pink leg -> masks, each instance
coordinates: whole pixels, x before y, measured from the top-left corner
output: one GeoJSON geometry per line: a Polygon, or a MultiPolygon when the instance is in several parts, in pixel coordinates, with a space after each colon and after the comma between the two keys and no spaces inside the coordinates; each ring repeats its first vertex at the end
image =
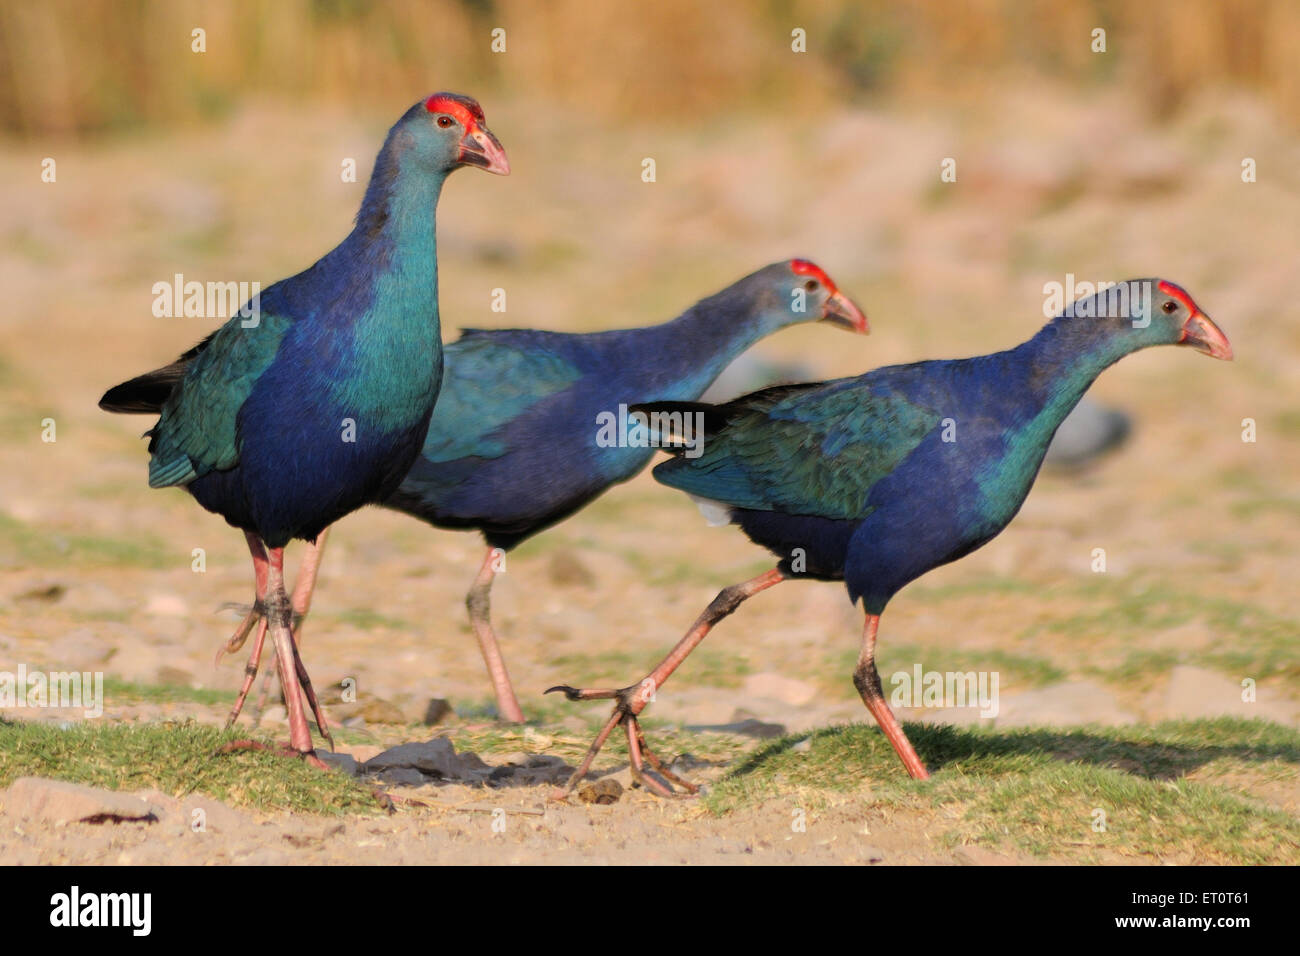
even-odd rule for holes
{"type": "MultiPolygon", "coordinates": [[[[718,622],[730,614],[744,601],[756,594],[781,582],[785,577],[779,569],[773,569],[746,582],[728,587],[721,591],[664,660],[644,679],[637,684],[615,690],[579,689],[564,685],[549,688],[546,692],[562,691],[569,700],[612,699],[616,701],[613,712],[564,788],[554,794],[558,799],[566,796],[586,774],[596,756],[614,728],[621,724],[626,725],[633,772],[638,778],[650,783],[649,779],[642,776],[642,755],[657,770],[662,768],[661,762],[646,746],[637,718],[668,678],[718,622]]],[[[694,786],[667,774],[669,779],[694,791],[694,786]]],[[[651,782],[650,788],[666,796],[670,791],[651,782]]]]}
{"type": "MultiPolygon", "coordinates": [[[[330,750],[334,750],[334,737],[330,735],[328,722],[317,698],[298,647],[303,619],[312,602],[312,594],[316,581],[316,572],[320,570],[321,550],[325,548],[325,538],[329,531],[327,527],[316,540],[308,543],[307,554],[303,559],[303,567],[298,576],[298,587],[294,588],[295,597],[300,597],[300,605],[290,601],[290,617],[294,670],[316,723],[330,750]]],[[[289,709],[289,684],[285,683],[279,663],[279,650],[277,644],[276,657],[276,671],[280,676],[279,685],[285,692],[285,706],[289,709]]],[[[263,690],[257,705],[257,718],[261,718],[266,696],[266,682],[263,682],[263,690]]],[[[302,710],[303,700],[297,700],[298,708],[302,710]]],[[[266,674],[266,680],[270,680],[270,670],[266,674]]],[[[252,663],[254,673],[257,663],[252,663]]]]}
{"type": "Polygon", "coordinates": [[[214,659],[214,666],[218,665],[224,653],[233,653],[239,650],[245,642],[254,625],[264,618],[268,576],[268,560],[265,548],[260,538],[250,532],[246,532],[246,539],[254,565],[255,577],[255,601],[246,616],[230,639],[219,649],[214,659]]]}
{"type": "MultiPolygon", "coordinates": [[[[249,666],[246,670],[244,689],[229,720],[233,723],[259,661],[267,629],[270,633],[277,653],[276,663],[282,686],[286,688],[290,731],[289,752],[302,757],[322,769],[325,765],[315,754],[303,704],[304,692],[316,713],[317,719],[328,741],[329,735],[321,718],[306,670],[295,648],[291,624],[291,604],[284,586],[283,563],[283,548],[266,549],[260,539],[249,535],[251,549],[255,542],[254,559],[256,566],[259,549],[265,557],[267,572],[264,602],[264,620],[259,629],[249,666]]],[[[222,747],[223,751],[252,748],[263,749],[263,745],[253,741],[237,741],[222,747]]]]}
{"type": "Polygon", "coordinates": [[[902,761],[909,775],[916,779],[929,779],[928,772],[887,703],[883,694],[881,683],[874,661],[875,646],[880,616],[868,614],[865,621],[863,639],[859,658],[853,675],[854,683],[867,707],[902,761]]]}
{"type": "Polygon", "coordinates": [[[467,596],[466,602],[472,627],[477,638],[496,696],[500,718],[507,722],[522,723],[525,719],[512,686],[490,619],[490,590],[496,572],[494,566],[499,550],[490,547],[478,574],[467,596]]]}
{"type": "MultiPolygon", "coordinates": [[[[307,542],[292,596],[293,624],[296,645],[300,648],[303,638],[305,619],[309,611],[330,528],[326,527],[314,542],[307,542]]],[[[269,669],[263,679],[254,711],[254,723],[259,722],[268,702],[273,671],[269,669]]]]}
{"type": "Polygon", "coordinates": [[[315,541],[307,543],[291,599],[294,622],[294,632],[300,646],[302,634],[302,623],[309,612],[324,551],[331,528],[327,527],[320,534],[315,541]]]}
{"type": "Polygon", "coordinates": [[[226,724],[227,728],[233,726],[239,715],[258,671],[268,629],[267,619],[264,615],[257,623],[257,631],[249,659],[246,664],[243,682],[239,693],[230,713],[226,724]]]}
{"type": "Polygon", "coordinates": [[[276,652],[276,664],[281,685],[285,690],[290,732],[290,747],[302,755],[312,754],[314,750],[303,703],[291,626],[291,606],[284,587],[283,562],[283,548],[273,548],[268,551],[269,563],[267,614],[271,636],[276,652]]]}

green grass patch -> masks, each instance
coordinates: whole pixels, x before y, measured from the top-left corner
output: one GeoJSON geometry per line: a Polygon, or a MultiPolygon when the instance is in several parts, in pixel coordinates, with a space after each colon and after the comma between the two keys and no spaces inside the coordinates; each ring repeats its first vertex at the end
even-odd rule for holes
{"type": "Polygon", "coordinates": [[[219,706],[233,703],[235,695],[232,691],[203,688],[194,688],[182,685],[147,684],[120,680],[106,675],[103,682],[104,701],[119,704],[124,701],[156,703],[193,703],[219,706]]]}
{"type": "Polygon", "coordinates": [[[1112,684],[1147,691],[1162,677],[1183,661],[1183,654],[1165,649],[1135,649],[1127,652],[1119,664],[1112,667],[1085,667],[1084,673],[1112,684]]]}
{"type": "MultiPolygon", "coordinates": [[[[1132,581],[1128,587],[1119,586],[1112,580],[1095,580],[1079,586],[1071,593],[1087,602],[1087,609],[1034,624],[1020,633],[1022,641],[1048,635],[1064,637],[1095,649],[1104,641],[1130,643],[1155,631],[1173,629],[1196,621],[1204,622],[1208,636],[1216,641],[1216,648],[1189,652],[1189,661],[1225,671],[1231,675],[1247,675],[1260,679],[1276,676],[1300,676],[1300,645],[1294,639],[1297,623],[1256,604],[1200,592],[1183,590],[1161,582],[1132,581]]],[[[1121,667],[1119,676],[1122,681],[1127,668],[1121,667]]]]}
{"type": "Polygon", "coordinates": [[[233,805],[261,810],[335,814],[379,811],[371,791],[340,772],[316,770],[302,761],[263,751],[216,752],[222,745],[249,735],[186,722],[139,724],[78,723],[65,726],[44,722],[0,720],[0,786],[7,786],[20,776],[37,776],[123,791],[154,789],[179,797],[198,791],[233,805]]]}
{"type": "Polygon", "coordinates": [[[190,558],[189,553],[179,554],[157,537],[146,532],[133,532],[130,538],[112,538],[35,528],[11,516],[0,513],[0,567],[82,566],[97,567],[106,566],[162,569],[184,560],[188,565],[190,558]]]}
{"type": "Polygon", "coordinates": [[[1165,858],[1172,852],[1191,855],[1198,863],[1300,863],[1300,820],[1249,795],[1249,781],[1294,777],[1300,764],[1300,733],[1268,722],[1221,719],[1169,722],[1150,727],[1010,730],[909,726],[909,735],[934,776],[928,783],[908,780],[887,741],[873,725],[840,726],[812,733],[806,753],[792,749],[802,737],[790,736],[759,748],[712,788],[704,803],[714,813],[725,813],[772,798],[797,799],[810,810],[829,803],[838,795],[858,795],[872,805],[946,810],[944,839],[951,844],[970,842],[1015,848],[1038,856],[1069,855],[1086,862],[1115,856],[1165,858]],[[1186,778],[1230,775],[1238,784],[1229,788],[1186,778]],[[1093,830],[1097,810],[1105,812],[1105,831],[1093,830]]]}
{"type": "Polygon", "coordinates": [[[381,629],[399,630],[403,631],[412,629],[412,625],[406,620],[382,614],[366,608],[352,608],[334,612],[325,612],[322,616],[334,622],[347,624],[366,631],[381,629]]]}
{"type": "MultiPolygon", "coordinates": [[[[1044,657],[1019,654],[999,649],[975,649],[944,647],[927,647],[905,643],[886,647],[882,643],[879,655],[880,670],[886,687],[891,687],[888,674],[901,670],[910,674],[915,664],[920,663],[925,671],[997,671],[1000,675],[1000,687],[1003,683],[1021,688],[1040,687],[1063,680],[1067,673],[1044,657]]],[[[843,651],[840,656],[842,666],[837,671],[843,675],[851,675],[856,664],[857,651],[843,651]]]]}

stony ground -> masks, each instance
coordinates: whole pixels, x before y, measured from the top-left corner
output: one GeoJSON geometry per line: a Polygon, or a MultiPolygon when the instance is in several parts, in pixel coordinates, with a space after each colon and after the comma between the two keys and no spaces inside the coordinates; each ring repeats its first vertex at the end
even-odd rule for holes
{"type": "MultiPolygon", "coordinates": [[[[1292,596],[1299,571],[1300,329],[1293,291],[1300,195],[1282,171],[1297,169],[1298,143],[1249,102],[1205,100],[1170,127],[1152,128],[1120,101],[1070,100],[1049,91],[1015,91],[976,123],[942,114],[828,113],[800,135],[757,115],[699,136],[670,129],[556,131],[533,109],[491,111],[516,171],[507,181],[462,172],[450,184],[440,212],[442,295],[447,327],[510,324],[581,330],[658,321],[762,263],[797,253],[816,258],[870,313],[874,334],[860,341],[823,327],[787,331],[759,349],[831,376],[898,361],[990,351],[1022,341],[1042,323],[1043,282],[1159,273],[1185,284],[1234,341],[1233,365],[1166,348],[1134,356],[1103,376],[1093,393],[1135,417],[1130,443],[1085,473],[1045,474],[1012,529],[969,559],[935,572],[900,595],[883,621],[880,672],[977,671],[999,676],[997,717],[948,705],[899,709],[904,720],[1030,725],[1139,723],[1233,713],[1300,727],[1300,646],[1292,596]],[[659,156],[659,182],[642,184],[626,143],[659,156]],[[958,183],[937,183],[938,157],[959,156],[958,183]],[[1239,182],[1242,152],[1261,158],[1259,183],[1239,182]],[[496,287],[509,290],[507,315],[488,310],[496,287]]],[[[362,187],[337,181],[340,156],[369,161],[380,124],[265,105],[245,109],[228,125],[93,146],[58,145],[59,182],[40,184],[29,147],[0,146],[0,270],[9,304],[0,331],[0,668],[97,669],[109,680],[104,720],[221,719],[241,662],[211,658],[237,618],[219,605],[251,596],[241,537],[177,492],[145,488],[142,420],[105,416],[93,407],[104,387],[171,358],[216,323],[151,317],[152,283],[172,278],[270,280],[304,266],[345,231],[362,187]],[[284,146],[250,155],[236,147],[271,137],[284,146]]],[[[721,816],[633,792],[615,804],[545,809],[545,786],[510,789],[499,834],[478,790],[439,787],[392,816],[327,819],[217,809],[207,835],[191,835],[181,807],[160,798],[161,824],[27,825],[0,810],[0,853],[19,861],[582,861],[952,862],[990,850],[932,846],[937,813],[844,801],[805,834],[791,833],[788,805],[760,805],[721,816]]],[[[641,678],[720,587],[766,568],[767,558],[733,531],[707,528],[689,502],[642,476],[514,554],[494,593],[494,617],[527,712],[580,738],[599,713],[540,696],[555,683],[625,684],[641,678]]],[[[336,528],[305,637],[305,658],[318,684],[355,680],[358,702],[337,708],[362,749],[376,728],[406,727],[413,741],[431,698],[450,700],[461,726],[490,719],[488,691],[462,601],[481,555],[479,541],[371,508],[336,528]]],[[[659,695],[653,716],[667,725],[716,726],[752,718],[796,731],[866,718],[849,681],[861,620],[838,586],[804,583],[768,591],[719,628],[659,695]]],[[[1268,803],[1295,815],[1295,795],[1283,785],[1268,803]]],[[[283,711],[271,708],[261,727],[279,734],[283,711]]],[[[12,707],[10,718],[64,719],[12,707]]],[[[623,752],[613,748],[598,766],[618,768],[623,752]]],[[[738,736],[728,762],[754,743],[738,736]]]]}

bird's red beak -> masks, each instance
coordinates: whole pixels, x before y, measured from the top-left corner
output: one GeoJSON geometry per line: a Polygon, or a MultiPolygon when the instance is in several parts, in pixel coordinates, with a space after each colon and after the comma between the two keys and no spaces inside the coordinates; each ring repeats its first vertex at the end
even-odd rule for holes
{"type": "Polygon", "coordinates": [[[850,299],[841,292],[835,291],[827,300],[823,307],[822,320],[861,334],[869,334],[870,329],[867,317],[863,311],[850,299]]]}
{"type": "Polygon", "coordinates": [[[458,159],[461,163],[482,168],[489,172],[501,175],[508,175],[510,171],[509,161],[502,146],[495,136],[486,128],[475,125],[469,128],[460,143],[458,159]]]}
{"type": "Polygon", "coordinates": [[[1179,343],[1191,346],[1198,351],[1217,359],[1233,360],[1232,347],[1223,332],[1206,316],[1198,311],[1191,314],[1184,324],[1179,343]]]}

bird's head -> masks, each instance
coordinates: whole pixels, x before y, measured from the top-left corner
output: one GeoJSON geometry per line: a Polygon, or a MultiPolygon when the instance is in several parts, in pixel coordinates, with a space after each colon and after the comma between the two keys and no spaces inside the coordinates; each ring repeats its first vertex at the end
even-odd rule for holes
{"type": "Polygon", "coordinates": [[[864,335],[870,332],[867,316],[854,302],[841,292],[828,274],[811,260],[796,258],[770,267],[762,272],[769,275],[777,290],[777,309],[786,313],[790,322],[823,321],[864,335]]]}
{"type": "Polygon", "coordinates": [[[1131,342],[1136,347],[1164,344],[1186,345],[1216,359],[1231,360],[1234,353],[1225,335],[1182,287],[1163,278],[1128,280],[1076,301],[1066,311],[1066,317],[1096,319],[1113,334],[1131,342]]]}
{"type": "Polygon", "coordinates": [[[498,140],[486,126],[484,114],[477,101],[465,95],[443,92],[431,96],[412,107],[398,124],[415,158],[429,168],[447,173],[462,166],[474,166],[499,175],[509,175],[510,169],[506,153],[498,140]]]}
{"type": "Polygon", "coordinates": [[[1164,334],[1172,338],[1173,344],[1187,345],[1198,351],[1217,359],[1232,361],[1233,352],[1229,342],[1224,334],[1199,307],[1187,292],[1168,280],[1152,280],[1151,311],[1151,323],[1161,322],[1164,334]]]}

